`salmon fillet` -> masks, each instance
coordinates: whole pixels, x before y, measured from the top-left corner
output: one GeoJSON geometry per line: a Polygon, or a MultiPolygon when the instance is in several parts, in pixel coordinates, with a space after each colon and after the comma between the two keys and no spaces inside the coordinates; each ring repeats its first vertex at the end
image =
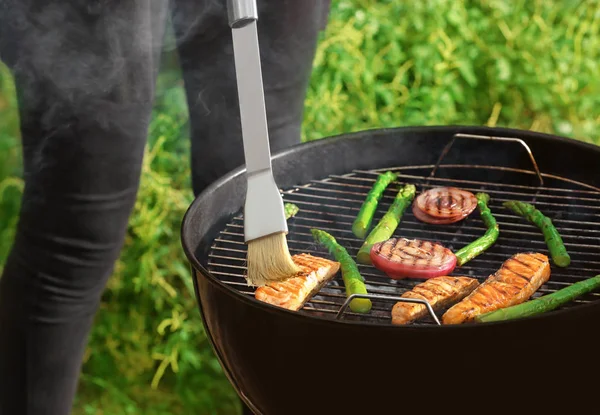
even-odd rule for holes
{"type": "Polygon", "coordinates": [[[475,316],[522,303],[531,297],[537,289],[547,282],[550,276],[550,264],[547,256],[539,253],[519,253],[506,260],[499,270],[492,275],[466,298],[449,309],[442,317],[443,324],[459,324],[471,321],[475,316]]]}
{"type": "Polygon", "coordinates": [[[258,288],[255,292],[255,298],[260,301],[291,310],[297,311],[330,280],[336,274],[340,267],[340,263],[326,259],[306,254],[299,254],[292,257],[294,262],[301,268],[301,275],[279,282],[273,282],[258,288]]]}
{"type": "MultiPolygon", "coordinates": [[[[441,310],[456,302],[461,300],[471,293],[480,284],[475,278],[461,277],[440,276],[442,277],[433,278],[417,285],[410,291],[403,293],[401,297],[407,298],[427,300],[434,310],[441,310]]],[[[392,309],[392,324],[399,325],[403,325],[423,317],[428,314],[426,306],[422,304],[401,302],[397,302],[392,309]]]]}

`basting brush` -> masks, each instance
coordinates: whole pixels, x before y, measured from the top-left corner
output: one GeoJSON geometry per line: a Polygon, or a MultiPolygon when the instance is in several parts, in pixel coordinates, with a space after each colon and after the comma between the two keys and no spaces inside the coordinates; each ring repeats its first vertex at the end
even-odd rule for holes
{"type": "Polygon", "coordinates": [[[247,190],[244,211],[244,237],[248,246],[247,263],[247,281],[249,285],[262,286],[269,282],[285,280],[298,274],[300,270],[293,260],[288,248],[287,237],[288,230],[283,201],[273,175],[268,132],[256,21],[258,17],[256,0],[228,0],[229,23],[232,30],[234,57],[236,73],[247,179],[247,190]]]}

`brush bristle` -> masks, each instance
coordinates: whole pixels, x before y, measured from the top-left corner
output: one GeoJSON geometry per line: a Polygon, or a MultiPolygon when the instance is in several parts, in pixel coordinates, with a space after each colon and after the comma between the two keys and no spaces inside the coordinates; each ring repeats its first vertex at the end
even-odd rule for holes
{"type": "Polygon", "coordinates": [[[247,268],[248,266],[247,279],[248,285],[253,286],[263,286],[270,282],[282,281],[298,275],[301,271],[294,262],[288,248],[287,239],[285,233],[278,233],[254,240],[249,241],[248,245],[247,268]]]}

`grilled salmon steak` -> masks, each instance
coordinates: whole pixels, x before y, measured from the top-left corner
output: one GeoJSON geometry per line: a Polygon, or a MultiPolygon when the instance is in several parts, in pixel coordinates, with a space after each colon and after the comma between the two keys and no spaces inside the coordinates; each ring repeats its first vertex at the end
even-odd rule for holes
{"type": "Polygon", "coordinates": [[[306,254],[299,254],[292,257],[294,262],[301,268],[301,275],[279,282],[273,282],[258,288],[255,293],[255,298],[260,301],[291,310],[297,311],[330,280],[336,274],[340,267],[340,263],[326,259],[306,254]]]}
{"type": "MultiPolygon", "coordinates": [[[[433,278],[415,286],[412,290],[403,293],[401,297],[406,298],[427,300],[435,311],[443,309],[461,300],[471,293],[480,284],[475,278],[462,277],[440,276],[442,277],[433,278]]],[[[423,317],[428,314],[426,306],[422,304],[402,302],[397,302],[392,309],[392,324],[399,325],[403,325],[423,317]]]]}
{"type": "Polygon", "coordinates": [[[499,270],[492,275],[466,298],[449,309],[442,317],[443,324],[459,324],[471,321],[475,316],[522,303],[531,297],[537,289],[547,282],[550,276],[550,264],[547,256],[539,253],[519,253],[506,260],[499,270]]]}

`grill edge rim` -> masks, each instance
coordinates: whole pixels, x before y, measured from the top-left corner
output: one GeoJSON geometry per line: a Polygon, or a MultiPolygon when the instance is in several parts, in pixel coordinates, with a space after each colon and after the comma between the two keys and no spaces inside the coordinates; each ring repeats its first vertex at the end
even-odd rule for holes
{"type": "MultiPolygon", "coordinates": [[[[383,323],[332,319],[289,310],[256,300],[243,294],[226,284],[217,277],[205,266],[201,262],[191,248],[191,219],[196,214],[201,200],[210,196],[218,189],[245,173],[245,167],[241,166],[222,177],[209,186],[206,190],[196,197],[186,211],[181,224],[181,241],[186,256],[191,266],[193,282],[197,291],[199,273],[204,277],[216,288],[246,305],[255,308],[291,318],[304,320],[309,319],[316,323],[327,325],[332,324],[336,325],[343,324],[359,326],[364,329],[368,327],[375,329],[402,330],[409,331],[416,330],[423,331],[434,330],[442,334],[445,330],[475,330],[479,327],[489,327],[522,324],[528,324],[533,321],[556,319],[566,315],[572,315],[588,313],[595,309],[600,312],[600,301],[515,320],[472,324],[432,326],[428,325],[409,325],[397,326],[387,323],[383,323]]],[[[549,134],[506,128],[471,126],[413,126],[407,127],[362,130],[353,133],[337,135],[306,143],[298,144],[286,150],[274,154],[272,158],[274,162],[294,155],[297,151],[304,151],[309,148],[316,148],[327,145],[334,145],[340,141],[358,139],[375,134],[388,134],[396,132],[402,134],[421,133],[432,133],[455,134],[459,132],[494,135],[506,135],[518,137],[527,140],[527,136],[534,138],[567,144],[591,151],[600,157],[600,147],[578,140],[549,134]]],[[[218,224],[230,219],[222,217],[212,225],[211,229],[224,228],[218,224]]],[[[200,301],[200,294],[196,291],[197,300],[200,301]]],[[[586,183],[595,187],[596,183],[592,184],[586,183]]]]}

